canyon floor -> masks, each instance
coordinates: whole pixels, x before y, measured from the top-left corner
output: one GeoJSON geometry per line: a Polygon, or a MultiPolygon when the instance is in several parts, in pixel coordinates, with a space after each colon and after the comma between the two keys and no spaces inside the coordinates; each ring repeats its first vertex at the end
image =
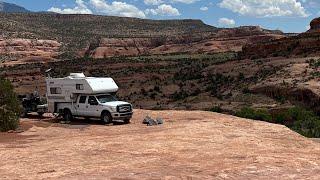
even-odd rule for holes
{"type": "Polygon", "coordinates": [[[20,133],[0,133],[0,173],[1,179],[148,179],[295,179],[320,179],[320,144],[312,140],[303,137],[283,126],[257,121],[248,120],[221,114],[199,111],[158,111],[136,110],[131,124],[127,125],[118,124],[106,126],[94,121],[84,121],[78,120],[70,124],[64,124],[54,123],[54,119],[49,117],[41,119],[34,118],[22,119],[21,126],[24,131],[20,133]],[[146,114],[155,117],[161,117],[165,120],[165,124],[158,126],[146,126],[141,123],[146,114]]]}

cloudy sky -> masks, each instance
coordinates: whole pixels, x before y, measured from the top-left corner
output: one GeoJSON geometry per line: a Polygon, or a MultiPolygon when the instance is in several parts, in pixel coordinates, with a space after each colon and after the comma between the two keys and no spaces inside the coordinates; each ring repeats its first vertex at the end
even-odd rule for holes
{"type": "Polygon", "coordinates": [[[6,2],[15,3],[33,11],[51,11],[61,13],[70,14],[75,13],[108,15],[143,18],[154,19],[200,19],[208,24],[219,27],[230,27],[246,25],[258,25],[270,29],[279,29],[286,32],[301,32],[306,31],[311,20],[316,17],[320,16],[320,0],[32,0],[28,1],[24,0],[5,0],[6,2]]]}

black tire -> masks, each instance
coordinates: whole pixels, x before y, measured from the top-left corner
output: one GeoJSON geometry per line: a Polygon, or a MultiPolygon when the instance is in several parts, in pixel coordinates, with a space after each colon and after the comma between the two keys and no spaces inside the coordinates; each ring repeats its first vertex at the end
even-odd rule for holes
{"type": "Polygon", "coordinates": [[[29,112],[25,111],[23,113],[22,111],[21,117],[24,118],[28,118],[28,113],[29,112]]]}
{"type": "Polygon", "coordinates": [[[111,114],[107,111],[104,111],[101,116],[101,121],[106,124],[108,124],[112,123],[112,118],[111,114]]]}
{"type": "Polygon", "coordinates": [[[63,117],[64,121],[68,122],[72,121],[73,117],[73,116],[70,110],[69,109],[65,109],[63,115],[63,117]]]}
{"type": "Polygon", "coordinates": [[[124,122],[124,124],[130,124],[130,119],[126,119],[122,122],[124,122]]]}
{"type": "Polygon", "coordinates": [[[41,117],[43,117],[44,113],[42,112],[37,112],[37,114],[41,117]]]}

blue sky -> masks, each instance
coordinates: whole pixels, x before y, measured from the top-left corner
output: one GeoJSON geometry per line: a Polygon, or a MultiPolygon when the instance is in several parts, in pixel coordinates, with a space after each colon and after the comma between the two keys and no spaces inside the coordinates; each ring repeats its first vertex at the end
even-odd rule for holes
{"type": "Polygon", "coordinates": [[[60,13],[73,13],[96,14],[134,17],[154,19],[200,19],[208,24],[219,27],[230,27],[246,25],[258,25],[270,29],[279,29],[285,32],[305,32],[310,21],[314,18],[320,16],[320,0],[4,0],[7,2],[13,3],[24,7],[32,11],[46,11],[48,10],[60,13]]]}

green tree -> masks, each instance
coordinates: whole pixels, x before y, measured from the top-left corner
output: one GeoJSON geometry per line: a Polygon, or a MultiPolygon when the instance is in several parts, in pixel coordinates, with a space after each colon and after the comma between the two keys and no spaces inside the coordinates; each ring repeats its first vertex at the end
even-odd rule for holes
{"type": "Polygon", "coordinates": [[[13,87],[9,81],[1,77],[0,78],[0,131],[2,132],[10,130],[14,130],[18,128],[19,124],[19,117],[21,110],[17,97],[13,90],[13,87]]]}

